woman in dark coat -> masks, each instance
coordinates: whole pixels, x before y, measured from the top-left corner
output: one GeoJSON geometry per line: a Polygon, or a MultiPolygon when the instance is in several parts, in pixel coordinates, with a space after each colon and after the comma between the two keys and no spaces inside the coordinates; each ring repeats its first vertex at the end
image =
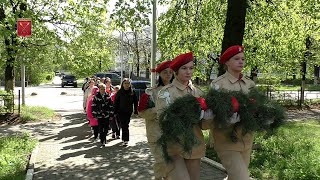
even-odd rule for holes
{"type": "Polygon", "coordinates": [[[101,147],[104,147],[107,142],[106,140],[106,136],[108,132],[110,118],[114,117],[113,107],[112,103],[111,98],[105,91],[106,87],[105,84],[100,83],[98,87],[99,87],[99,92],[94,96],[92,104],[92,113],[94,117],[94,118],[98,119],[98,123],[99,131],[100,135],[101,147]]]}
{"type": "Polygon", "coordinates": [[[117,118],[119,118],[121,125],[123,146],[127,146],[128,145],[129,137],[129,125],[131,116],[134,111],[134,114],[138,114],[137,108],[138,102],[137,97],[131,86],[131,80],[127,78],[124,78],[121,84],[121,88],[120,89],[117,93],[115,98],[114,107],[114,111],[117,116],[117,118]]]}

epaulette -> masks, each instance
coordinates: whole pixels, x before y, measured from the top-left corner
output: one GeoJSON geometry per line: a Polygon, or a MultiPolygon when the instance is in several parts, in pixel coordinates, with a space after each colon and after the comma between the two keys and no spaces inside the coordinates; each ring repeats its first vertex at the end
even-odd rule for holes
{"type": "Polygon", "coordinates": [[[225,78],[225,74],[222,75],[213,80],[212,83],[215,83],[225,78]]]}
{"type": "Polygon", "coordinates": [[[168,91],[166,90],[174,85],[171,84],[169,84],[163,87],[159,90],[158,95],[166,91],[168,91]]]}

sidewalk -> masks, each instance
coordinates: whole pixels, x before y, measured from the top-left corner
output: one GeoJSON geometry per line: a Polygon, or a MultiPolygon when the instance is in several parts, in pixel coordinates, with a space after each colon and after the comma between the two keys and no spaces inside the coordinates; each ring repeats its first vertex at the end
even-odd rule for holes
{"type": "MultiPolygon", "coordinates": [[[[35,162],[33,180],[39,180],[43,179],[50,180],[55,180],[66,179],[70,180],[77,179],[97,179],[120,180],[124,179],[141,180],[153,179],[153,174],[152,165],[154,160],[151,154],[146,140],[144,120],[140,118],[134,118],[130,123],[130,139],[128,148],[120,146],[121,140],[111,140],[111,135],[108,135],[107,140],[109,141],[105,148],[99,149],[100,142],[92,142],[88,139],[91,135],[90,128],[84,120],[84,114],[77,112],[65,112],[61,120],[42,123],[24,124],[8,127],[0,127],[0,132],[5,133],[13,133],[16,131],[26,130],[30,132],[39,139],[38,151],[35,154],[35,162]]],[[[201,180],[221,180],[227,175],[223,172],[206,163],[201,162],[201,180]]]]}

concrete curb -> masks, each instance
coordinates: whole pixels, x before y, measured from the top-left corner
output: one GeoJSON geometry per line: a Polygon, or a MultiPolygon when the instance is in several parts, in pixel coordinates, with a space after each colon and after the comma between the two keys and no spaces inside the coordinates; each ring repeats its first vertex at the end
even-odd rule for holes
{"type": "Polygon", "coordinates": [[[36,146],[32,152],[31,155],[28,166],[25,180],[32,180],[33,178],[34,170],[36,159],[37,154],[39,149],[39,147],[37,144],[36,146]]]}
{"type": "Polygon", "coordinates": [[[220,170],[225,173],[227,173],[225,169],[222,165],[223,164],[217,163],[217,162],[210,159],[206,157],[203,157],[201,160],[201,161],[206,163],[220,170]]]}

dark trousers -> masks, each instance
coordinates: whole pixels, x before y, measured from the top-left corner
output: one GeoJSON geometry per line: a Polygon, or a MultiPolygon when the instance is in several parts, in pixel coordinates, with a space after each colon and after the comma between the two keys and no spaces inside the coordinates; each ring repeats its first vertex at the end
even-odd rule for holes
{"type": "Polygon", "coordinates": [[[122,113],[118,115],[119,118],[121,123],[122,135],[122,140],[125,141],[129,141],[129,125],[130,121],[131,113],[130,114],[126,113],[122,113]]]}
{"type": "Polygon", "coordinates": [[[94,139],[98,138],[99,130],[99,126],[92,126],[93,136],[94,134],[94,139]]]}
{"type": "Polygon", "coordinates": [[[106,136],[108,132],[109,124],[109,119],[103,118],[98,118],[98,122],[100,137],[100,142],[103,143],[101,144],[106,143],[106,136]]]}
{"type": "Polygon", "coordinates": [[[115,116],[111,121],[110,119],[110,124],[112,131],[112,133],[114,133],[118,136],[120,136],[120,130],[121,124],[118,117],[115,116]]]}

